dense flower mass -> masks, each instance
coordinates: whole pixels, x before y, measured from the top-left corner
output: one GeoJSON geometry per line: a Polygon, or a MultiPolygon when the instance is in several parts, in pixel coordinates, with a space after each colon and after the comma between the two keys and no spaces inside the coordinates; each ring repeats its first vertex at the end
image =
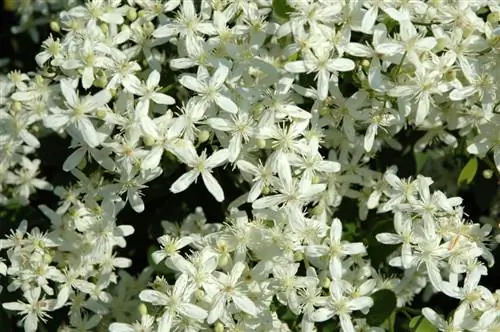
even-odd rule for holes
{"type": "MultiPolygon", "coordinates": [[[[18,300],[7,300],[1,307],[28,332],[58,318],[60,331],[345,331],[395,331],[396,315],[413,315],[410,326],[433,326],[440,331],[498,331],[500,327],[500,292],[480,285],[494,263],[493,250],[497,244],[498,200],[481,220],[469,220],[455,182],[443,165],[448,150],[471,159],[461,172],[459,183],[472,181],[479,160],[490,166],[482,173],[490,182],[500,178],[500,6],[497,1],[349,0],[89,0],[61,2],[51,26],[53,32],[36,56],[37,72],[13,71],[0,77],[0,206],[29,206],[33,193],[50,190],[59,200],[59,206],[38,205],[49,225],[30,227],[30,220],[20,220],[0,242],[2,293],[18,294],[18,300]],[[150,220],[124,226],[119,214],[129,205],[138,215],[148,210],[148,188],[154,181],[177,195],[200,181],[215,201],[224,203],[225,220],[209,220],[199,207],[182,220],[162,222],[163,236],[151,241],[150,266],[137,276],[126,271],[137,262],[126,256],[127,238],[150,220]],[[71,185],[52,185],[41,169],[39,151],[42,139],[51,136],[65,137],[69,154],[60,169],[72,175],[71,185]],[[433,178],[417,173],[407,179],[401,169],[380,160],[388,149],[395,155],[428,152],[433,178]],[[413,299],[424,300],[439,293],[456,300],[457,308],[444,318],[431,303],[411,309],[413,299]],[[181,169],[171,180],[172,167],[181,169]]],[[[46,18],[58,1],[21,1],[21,24],[36,36],[35,12],[46,18]]]]}

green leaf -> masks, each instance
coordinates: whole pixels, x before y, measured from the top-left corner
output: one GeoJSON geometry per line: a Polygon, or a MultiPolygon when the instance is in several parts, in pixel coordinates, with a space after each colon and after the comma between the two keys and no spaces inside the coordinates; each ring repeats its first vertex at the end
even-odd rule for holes
{"type": "Polygon", "coordinates": [[[459,178],[458,176],[457,184],[460,185],[464,183],[469,184],[473,181],[474,178],[478,168],[478,162],[477,158],[474,157],[469,160],[460,173],[459,178]]]}
{"type": "Polygon", "coordinates": [[[412,332],[437,332],[437,330],[424,316],[420,315],[415,317],[410,321],[409,326],[412,332]]]}
{"type": "Polygon", "coordinates": [[[416,173],[419,174],[423,169],[426,163],[429,156],[428,153],[422,152],[414,152],[414,156],[416,167],[416,173]]]}
{"type": "Polygon", "coordinates": [[[283,19],[287,19],[291,18],[289,13],[293,11],[293,8],[289,5],[288,4],[287,0],[274,0],[272,1],[272,5],[273,13],[279,18],[283,19]]]}
{"type": "Polygon", "coordinates": [[[371,308],[367,316],[367,323],[372,326],[378,326],[382,324],[386,319],[388,319],[396,307],[397,303],[396,295],[390,290],[386,289],[382,289],[370,295],[375,303],[371,308]]]}

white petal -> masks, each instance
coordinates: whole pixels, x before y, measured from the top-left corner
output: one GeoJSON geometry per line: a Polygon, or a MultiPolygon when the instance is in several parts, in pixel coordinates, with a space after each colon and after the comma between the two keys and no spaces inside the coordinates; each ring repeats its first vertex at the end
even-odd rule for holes
{"type": "Polygon", "coordinates": [[[163,293],[158,291],[152,290],[144,290],[140,292],[139,297],[143,302],[148,302],[154,305],[157,305],[162,306],[167,304],[168,302],[168,297],[163,293]]]}
{"type": "Polygon", "coordinates": [[[86,152],[86,149],[82,148],[80,148],[76,150],[64,161],[63,166],[63,170],[67,172],[71,170],[77,166],[81,161],[84,157],[86,152]]]}
{"type": "Polygon", "coordinates": [[[190,171],[186,173],[181,176],[171,185],[170,190],[170,191],[174,193],[178,193],[183,191],[187,189],[196,179],[200,173],[196,170],[190,170],[190,171]]]}
{"type": "Polygon", "coordinates": [[[70,81],[68,80],[61,80],[60,87],[61,85],[61,90],[65,99],[69,106],[74,107],[78,104],[78,97],[70,81]]]}
{"type": "Polygon", "coordinates": [[[221,63],[210,80],[210,85],[216,88],[217,89],[224,84],[225,81],[229,73],[229,68],[226,66],[222,64],[221,63]]]}
{"type": "Polygon", "coordinates": [[[207,311],[195,305],[188,303],[184,303],[179,307],[179,311],[185,316],[196,320],[204,320],[208,315],[207,311]]]}
{"type": "Polygon", "coordinates": [[[229,98],[219,93],[215,95],[215,103],[223,110],[229,113],[236,114],[238,111],[238,106],[229,98]]]}
{"type": "Polygon", "coordinates": [[[234,293],[232,296],[232,299],[237,308],[253,316],[257,316],[258,312],[258,310],[255,304],[246,296],[242,294],[238,293],[234,293]]]}
{"type": "Polygon", "coordinates": [[[144,211],[145,205],[144,207],[144,203],[137,190],[130,190],[127,192],[127,196],[130,204],[134,211],[139,213],[143,211],[144,211]]]}
{"type": "Polygon", "coordinates": [[[220,185],[210,172],[203,172],[202,175],[203,180],[208,190],[215,198],[218,202],[222,202],[224,199],[224,194],[223,190],[220,185]]]}
{"type": "Polygon", "coordinates": [[[146,86],[151,90],[158,86],[160,79],[160,75],[158,71],[157,70],[153,70],[148,77],[148,78],[146,82],[146,86]]]}
{"type": "Polygon", "coordinates": [[[327,68],[331,71],[339,71],[343,72],[347,71],[351,71],[355,68],[355,64],[352,60],[344,58],[339,58],[337,59],[329,60],[327,66],[327,68]]]}
{"type": "Polygon", "coordinates": [[[308,71],[304,61],[292,61],[294,62],[289,62],[285,64],[284,69],[290,72],[295,73],[303,73],[308,71]]]}
{"type": "Polygon", "coordinates": [[[202,93],[205,89],[204,85],[203,85],[194,77],[190,75],[184,75],[180,77],[179,82],[185,87],[193,91],[200,93],[202,93]]]}
{"type": "Polygon", "coordinates": [[[81,118],[75,122],[75,126],[78,131],[81,135],[85,142],[92,148],[97,146],[100,144],[97,133],[91,121],[87,118],[81,118]]]}
{"type": "Polygon", "coordinates": [[[212,169],[219,166],[225,162],[228,158],[230,152],[226,149],[222,149],[215,152],[206,160],[205,167],[208,169],[212,169]]]}

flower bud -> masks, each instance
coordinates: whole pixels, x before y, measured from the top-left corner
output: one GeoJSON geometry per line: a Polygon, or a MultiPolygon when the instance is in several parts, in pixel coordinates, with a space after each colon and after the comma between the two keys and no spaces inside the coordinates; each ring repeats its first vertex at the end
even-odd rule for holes
{"type": "Polygon", "coordinates": [[[198,142],[199,143],[203,143],[207,141],[209,139],[210,135],[209,131],[205,130],[201,130],[201,132],[200,130],[197,136],[198,142]]]}
{"type": "Polygon", "coordinates": [[[51,21],[50,24],[50,29],[54,32],[59,33],[60,31],[60,26],[58,22],[56,21],[51,21]]]}
{"type": "Polygon", "coordinates": [[[155,138],[149,135],[145,135],[143,138],[143,141],[146,146],[153,146],[155,143],[155,138]]]}
{"type": "Polygon", "coordinates": [[[266,140],[264,139],[258,139],[257,142],[257,144],[260,149],[264,149],[266,146],[266,140]]]}
{"type": "Polygon", "coordinates": [[[490,169],[487,169],[483,170],[482,174],[485,179],[491,179],[493,175],[493,171],[490,169]]]}
{"type": "Polygon", "coordinates": [[[202,289],[197,289],[195,292],[195,297],[198,301],[202,301],[204,299],[205,293],[202,289]]]}
{"type": "Polygon", "coordinates": [[[215,324],[214,329],[214,331],[217,332],[224,332],[224,325],[219,321],[215,324]]]}
{"type": "Polygon", "coordinates": [[[370,65],[370,61],[366,59],[365,59],[361,61],[361,66],[364,68],[368,68],[370,65]]]}
{"type": "Polygon", "coordinates": [[[136,20],[138,16],[137,11],[135,8],[129,8],[126,14],[127,19],[130,21],[134,21],[136,20]]]}
{"type": "Polygon", "coordinates": [[[226,266],[229,262],[229,255],[226,253],[224,253],[220,255],[219,260],[219,266],[222,267],[226,266]]]}
{"type": "Polygon", "coordinates": [[[331,283],[331,281],[327,276],[323,276],[325,277],[321,278],[321,282],[320,283],[323,288],[329,288],[331,283]]]}
{"type": "Polygon", "coordinates": [[[144,303],[140,303],[138,307],[138,311],[141,316],[144,316],[148,314],[147,307],[144,303]]]}
{"type": "Polygon", "coordinates": [[[304,257],[303,253],[299,252],[295,252],[293,256],[294,257],[294,261],[301,261],[305,258],[304,257]]]}
{"type": "Polygon", "coordinates": [[[106,117],[107,112],[103,109],[99,109],[98,111],[97,109],[96,115],[99,119],[104,120],[106,117]]]}
{"type": "Polygon", "coordinates": [[[18,112],[22,110],[22,103],[18,101],[14,101],[11,106],[11,110],[14,112],[18,112]]]}

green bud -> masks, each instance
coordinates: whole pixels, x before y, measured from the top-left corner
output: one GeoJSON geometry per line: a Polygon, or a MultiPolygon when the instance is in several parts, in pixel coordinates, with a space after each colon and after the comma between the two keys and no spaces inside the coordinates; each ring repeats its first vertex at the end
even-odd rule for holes
{"type": "Polygon", "coordinates": [[[491,179],[493,176],[493,171],[490,169],[487,169],[483,170],[482,174],[485,179],[491,179]]]}
{"type": "Polygon", "coordinates": [[[365,59],[361,61],[361,66],[364,68],[368,68],[370,65],[370,61],[366,59],[365,59]]]}
{"type": "Polygon", "coordinates": [[[126,16],[129,21],[134,21],[136,20],[138,16],[137,11],[135,8],[129,8],[127,12],[126,16]]]}
{"type": "Polygon", "coordinates": [[[331,281],[331,280],[326,276],[321,279],[321,286],[324,288],[328,288],[330,287],[331,281]]]}
{"type": "Polygon", "coordinates": [[[50,24],[50,29],[54,32],[59,33],[60,31],[60,26],[58,22],[56,21],[51,21],[50,24]]]}
{"type": "Polygon", "coordinates": [[[195,293],[195,298],[200,301],[203,300],[204,296],[205,296],[205,292],[201,289],[197,289],[195,293]]]}
{"type": "Polygon", "coordinates": [[[155,140],[152,136],[148,135],[146,135],[143,137],[143,141],[146,146],[153,146],[155,144],[155,140]]]}
{"type": "Polygon", "coordinates": [[[11,110],[14,112],[18,112],[22,110],[22,103],[18,101],[14,101],[11,106],[11,110]]]}
{"type": "Polygon", "coordinates": [[[268,186],[267,185],[263,187],[262,192],[263,195],[266,195],[270,193],[270,190],[268,186]]]}
{"type": "Polygon", "coordinates": [[[221,255],[219,259],[219,266],[222,267],[226,266],[229,262],[229,255],[225,253],[221,255]]]}
{"type": "Polygon", "coordinates": [[[144,303],[140,303],[138,307],[138,311],[141,316],[144,316],[148,314],[147,307],[144,303]]]}
{"type": "Polygon", "coordinates": [[[224,325],[219,321],[215,324],[214,328],[214,332],[224,332],[224,325]]]}
{"type": "Polygon", "coordinates": [[[293,256],[294,257],[294,261],[301,261],[305,258],[304,257],[303,253],[299,252],[295,252],[293,256]]]}
{"type": "Polygon", "coordinates": [[[97,110],[96,114],[99,119],[104,120],[106,116],[107,112],[103,109],[98,109],[100,110],[97,110]]]}
{"type": "Polygon", "coordinates": [[[264,139],[258,139],[257,142],[257,144],[260,149],[264,149],[266,146],[266,140],[264,139]]]}
{"type": "Polygon", "coordinates": [[[199,132],[197,136],[198,142],[198,143],[202,143],[206,142],[209,138],[210,136],[210,132],[206,130],[202,130],[200,131],[199,132]]]}

